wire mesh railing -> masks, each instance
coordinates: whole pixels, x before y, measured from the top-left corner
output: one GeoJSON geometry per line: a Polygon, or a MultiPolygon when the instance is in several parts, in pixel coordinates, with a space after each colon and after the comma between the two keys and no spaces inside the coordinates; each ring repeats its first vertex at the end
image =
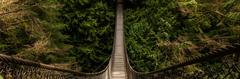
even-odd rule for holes
{"type": "MultiPolygon", "coordinates": [[[[127,63],[126,67],[128,79],[188,79],[186,78],[193,79],[240,79],[240,52],[239,54],[240,48],[240,44],[233,44],[233,45],[222,48],[213,52],[208,53],[205,55],[192,58],[183,62],[160,70],[149,72],[138,72],[133,69],[130,65],[127,54],[126,55],[126,60],[125,62],[127,63]],[[192,68],[196,68],[189,71],[188,70],[192,68]]],[[[109,64],[106,68],[99,72],[93,73],[87,73],[79,72],[72,70],[65,69],[59,68],[44,64],[30,61],[5,55],[0,54],[0,76],[2,76],[6,79],[111,79],[111,70],[112,60],[110,57],[109,64]]],[[[8,12],[0,14],[1,15],[6,15],[20,10],[14,10],[9,12],[8,12]]],[[[118,0],[117,4],[121,4],[124,3],[120,0],[118,0]]],[[[125,49],[125,53],[127,53],[126,48],[125,49]]],[[[114,50],[116,48],[113,48],[113,52],[114,50]]],[[[115,36],[116,38],[116,33],[115,36]]],[[[114,44],[113,47],[115,46],[114,44]]]]}
{"type": "Polygon", "coordinates": [[[202,56],[195,57],[184,62],[159,70],[150,72],[138,72],[136,71],[130,66],[128,61],[127,69],[128,75],[128,79],[239,79],[240,77],[240,44],[234,44],[230,46],[225,47],[227,48],[222,48],[215,51],[202,56]]]}
{"type": "Polygon", "coordinates": [[[104,69],[102,71],[93,73],[89,73],[77,72],[77,71],[60,68],[59,68],[52,66],[44,64],[31,61],[22,59],[9,56],[0,54],[0,75],[4,77],[4,79],[108,79],[109,75],[109,66],[108,66],[104,69]]]}

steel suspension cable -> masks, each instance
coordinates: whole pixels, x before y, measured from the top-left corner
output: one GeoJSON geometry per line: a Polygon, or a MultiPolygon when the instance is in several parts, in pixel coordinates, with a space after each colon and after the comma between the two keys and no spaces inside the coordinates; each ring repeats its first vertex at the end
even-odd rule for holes
{"type": "MultiPolygon", "coordinates": [[[[4,74],[6,78],[7,75],[16,76],[20,78],[35,78],[31,75],[39,75],[43,77],[44,78],[48,76],[52,76],[57,77],[59,78],[52,78],[55,79],[61,78],[59,77],[62,76],[62,78],[66,78],[68,79],[70,77],[89,79],[88,78],[96,79],[94,78],[98,79],[102,77],[106,77],[101,75],[102,74],[108,69],[108,66],[104,69],[101,71],[93,73],[89,73],[79,72],[73,70],[63,69],[65,68],[60,68],[45,64],[31,61],[19,58],[14,57],[1,54],[0,55],[0,74],[4,74]],[[37,72],[35,73],[29,73],[31,72],[37,72]],[[26,74],[26,77],[22,77],[25,76],[26,74]],[[32,77],[27,77],[30,76],[32,77]]],[[[9,78],[8,76],[7,78],[9,78]]],[[[37,78],[39,78],[38,76],[37,78]]]]}

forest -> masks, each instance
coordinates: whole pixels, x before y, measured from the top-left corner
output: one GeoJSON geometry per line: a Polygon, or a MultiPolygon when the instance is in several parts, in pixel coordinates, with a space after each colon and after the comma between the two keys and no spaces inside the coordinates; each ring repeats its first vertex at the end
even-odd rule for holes
{"type": "Polygon", "coordinates": [[[0,9],[0,53],[14,56],[35,61],[58,66],[62,66],[66,68],[70,68],[75,70],[87,72],[95,72],[105,67],[107,63],[112,50],[113,37],[114,33],[115,13],[114,4],[103,0],[39,0],[1,0],[0,9]],[[103,64],[100,66],[92,64],[103,64]]]}
{"type": "MultiPolygon", "coordinates": [[[[114,0],[0,0],[0,53],[47,64],[58,66],[83,72],[95,72],[100,71],[107,66],[113,49],[113,43],[115,24],[115,5],[114,0]]],[[[124,11],[125,42],[130,64],[137,71],[146,72],[161,69],[176,63],[182,62],[189,58],[201,55],[232,43],[240,43],[240,0],[125,0],[124,11]]],[[[193,66],[188,68],[191,71],[201,70],[197,67],[193,66]]]]}
{"type": "MultiPolygon", "coordinates": [[[[145,72],[150,71],[161,69],[186,60],[189,58],[195,57],[217,49],[223,47],[232,43],[239,43],[240,33],[240,0],[178,0],[174,1],[170,0],[137,0],[137,3],[131,3],[125,6],[124,20],[126,41],[128,54],[130,59],[131,66],[136,70],[145,72]]],[[[197,71],[202,70],[194,66],[189,68],[190,72],[193,71],[197,71]]]]}

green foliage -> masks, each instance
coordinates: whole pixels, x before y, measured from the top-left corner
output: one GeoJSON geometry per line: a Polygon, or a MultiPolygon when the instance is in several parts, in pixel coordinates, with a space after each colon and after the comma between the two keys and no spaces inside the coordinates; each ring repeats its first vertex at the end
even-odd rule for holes
{"type": "Polygon", "coordinates": [[[0,73],[0,79],[4,79],[2,75],[0,73]]]}
{"type": "Polygon", "coordinates": [[[128,48],[128,52],[130,57],[132,61],[130,62],[133,64],[134,68],[140,71],[148,71],[152,70],[159,69],[160,66],[163,67],[163,64],[169,63],[168,62],[162,63],[164,62],[159,62],[159,60],[166,59],[161,57],[164,53],[160,53],[163,52],[167,52],[168,47],[164,46],[160,47],[158,47],[158,42],[175,38],[175,37],[168,34],[175,30],[173,26],[176,26],[176,15],[173,14],[176,7],[173,5],[177,5],[173,2],[171,2],[167,4],[164,4],[168,2],[166,1],[150,0],[152,1],[146,1],[145,7],[148,7],[146,8],[138,8],[133,10],[131,9],[127,9],[125,14],[125,23],[127,40],[126,40],[128,48]],[[163,48],[167,48],[164,51],[163,48]],[[165,8],[168,7],[170,8],[165,8]]]}
{"type": "MultiPolygon", "coordinates": [[[[208,52],[219,47],[221,47],[232,42],[238,42],[239,36],[239,8],[236,7],[240,4],[237,0],[203,1],[205,0],[180,0],[176,1],[164,0],[149,0],[142,3],[144,4],[139,4],[139,6],[131,7],[126,7],[125,14],[125,23],[126,33],[125,31],[126,38],[127,48],[131,63],[134,68],[138,71],[150,71],[160,69],[185,60],[190,57],[192,57],[200,55],[204,52],[208,52]]],[[[197,67],[194,66],[189,68],[190,71],[199,70],[197,67]]]]}
{"type": "Polygon", "coordinates": [[[0,47],[1,51],[6,52],[6,51],[10,53],[8,54],[15,54],[20,51],[22,50],[20,49],[24,48],[23,46],[27,44],[30,44],[36,40],[36,38],[32,36],[28,35],[27,31],[25,27],[21,25],[19,25],[19,26],[13,29],[8,30],[1,32],[0,33],[1,33],[0,40],[1,40],[0,43],[1,46],[0,47]]]}
{"type": "MultiPolygon", "coordinates": [[[[49,64],[62,63],[73,64],[78,63],[76,64],[84,69],[79,69],[87,72],[97,71],[95,70],[99,66],[94,64],[102,64],[110,56],[112,48],[113,38],[114,33],[113,32],[115,15],[113,7],[109,5],[109,3],[103,0],[24,0],[14,4],[8,4],[11,5],[18,6],[17,9],[21,9],[21,11],[9,14],[0,19],[0,52],[10,55],[14,55],[19,57],[49,64]],[[18,23],[13,26],[6,22],[14,22],[17,20],[24,21],[19,23],[18,23]]],[[[4,8],[12,9],[12,7],[3,7],[4,8]]],[[[105,67],[103,65],[100,69],[105,67]]],[[[0,8],[2,11],[2,7],[0,8]]]]}
{"type": "Polygon", "coordinates": [[[90,72],[94,70],[94,68],[98,67],[98,65],[92,65],[95,64],[100,64],[110,56],[112,48],[113,39],[114,31],[113,29],[114,25],[114,17],[115,19],[114,11],[113,7],[109,6],[106,1],[100,0],[70,0],[72,1],[66,0],[61,0],[59,1],[65,5],[61,11],[62,16],[59,16],[66,26],[65,27],[64,33],[70,37],[64,42],[68,44],[75,46],[69,50],[70,54],[70,56],[75,56],[77,61],[80,66],[83,66],[83,71],[85,71],[90,72]]]}
{"type": "MultiPolygon", "coordinates": [[[[19,2],[19,8],[24,10],[19,12],[20,13],[28,12],[24,15],[20,15],[25,17],[20,17],[17,15],[12,15],[10,14],[5,16],[0,20],[1,22],[0,32],[0,52],[10,55],[15,55],[23,58],[41,62],[49,64],[59,63],[76,64],[84,69],[78,69],[87,72],[97,71],[95,70],[99,66],[94,64],[100,64],[104,63],[111,54],[113,37],[114,18],[114,9],[106,1],[100,0],[63,0],[25,0],[19,2]],[[24,22],[19,23],[13,26],[8,26],[5,19],[12,21],[16,19],[23,20],[24,22]],[[7,18],[13,16],[17,18],[9,19],[7,18]],[[25,20],[29,20],[30,19],[31,21],[24,21],[25,20]],[[21,6],[21,4],[25,6],[21,6]]],[[[100,70],[106,66],[101,66],[100,70]]],[[[103,65],[107,65],[106,63],[103,65]]]]}
{"type": "MultiPolygon", "coordinates": [[[[19,4],[8,4],[11,5],[19,6],[18,10],[19,9],[22,9],[22,11],[16,12],[16,15],[12,14],[8,14],[2,17],[3,21],[4,19],[3,23],[7,22],[9,19],[10,23],[12,21],[18,20],[21,22],[17,23],[12,23],[15,25],[8,25],[8,23],[5,24],[0,30],[0,49],[1,53],[3,52],[6,54],[10,55],[14,55],[25,58],[34,60],[35,61],[40,61],[45,63],[49,63],[40,58],[43,56],[48,54],[45,54],[50,52],[57,51],[61,51],[58,49],[64,49],[63,47],[64,43],[63,41],[67,39],[68,36],[64,35],[61,31],[65,29],[65,24],[61,23],[57,16],[59,15],[58,8],[55,7],[58,3],[54,1],[42,0],[33,0],[35,1],[30,0],[27,0],[23,1],[19,1],[19,4]],[[10,17],[15,17],[11,19],[7,18],[10,17]]],[[[11,7],[8,8],[11,9],[11,7]]]]}

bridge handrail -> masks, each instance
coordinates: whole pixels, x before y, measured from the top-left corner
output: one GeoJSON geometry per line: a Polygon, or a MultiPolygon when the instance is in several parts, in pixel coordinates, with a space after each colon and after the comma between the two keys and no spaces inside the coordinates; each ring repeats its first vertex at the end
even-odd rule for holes
{"type": "Polygon", "coordinates": [[[3,55],[5,54],[0,54],[0,61],[8,63],[11,63],[21,65],[29,66],[33,67],[42,68],[44,69],[57,71],[69,73],[73,74],[77,76],[89,76],[96,75],[100,74],[104,72],[108,69],[108,66],[104,69],[98,72],[92,73],[79,72],[72,70],[62,68],[51,66],[53,65],[49,65],[41,63],[28,60],[24,59],[11,56],[3,55]]]}
{"type": "MultiPolygon", "coordinates": [[[[223,57],[228,55],[235,54],[239,54],[240,48],[240,44],[238,43],[234,43],[234,44],[226,46],[225,48],[221,48],[214,51],[206,54],[204,55],[199,56],[191,58],[183,62],[170,66],[169,66],[165,68],[154,71],[148,72],[139,72],[133,69],[131,65],[130,66],[130,62],[127,54],[126,44],[125,47],[126,59],[127,65],[126,65],[128,69],[127,68],[129,74],[130,73],[131,75],[131,72],[135,74],[142,75],[148,75],[164,72],[170,70],[172,70],[185,67],[186,66],[195,64],[200,63],[207,61],[208,61],[208,59],[223,57]]],[[[131,79],[133,78],[128,78],[131,79]]]]}
{"type": "Polygon", "coordinates": [[[171,70],[179,68],[190,65],[203,62],[206,61],[208,61],[210,59],[217,58],[232,54],[237,53],[239,53],[240,49],[238,48],[240,48],[240,44],[236,43],[230,46],[226,46],[228,47],[218,49],[212,52],[208,53],[204,55],[199,56],[192,58],[189,59],[185,61],[178,64],[176,64],[166,68],[154,71],[145,73],[146,74],[152,74],[162,72],[169,70],[171,70]]]}

